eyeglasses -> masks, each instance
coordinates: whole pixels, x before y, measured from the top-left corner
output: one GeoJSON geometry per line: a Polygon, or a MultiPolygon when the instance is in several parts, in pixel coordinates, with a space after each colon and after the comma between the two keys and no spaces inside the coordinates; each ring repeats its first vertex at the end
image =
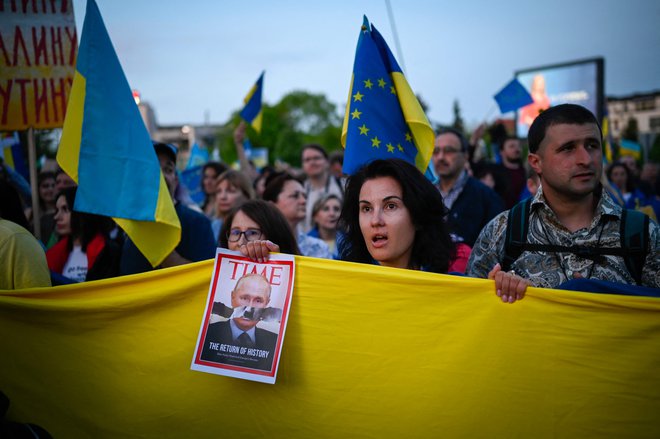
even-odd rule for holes
{"type": "Polygon", "coordinates": [[[227,234],[227,238],[229,242],[237,242],[241,239],[241,235],[245,236],[246,241],[250,242],[251,241],[255,241],[261,238],[262,234],[262,230],[251,228],[244,231],[242,231],[239,229],[231,229],[227,234]]]}

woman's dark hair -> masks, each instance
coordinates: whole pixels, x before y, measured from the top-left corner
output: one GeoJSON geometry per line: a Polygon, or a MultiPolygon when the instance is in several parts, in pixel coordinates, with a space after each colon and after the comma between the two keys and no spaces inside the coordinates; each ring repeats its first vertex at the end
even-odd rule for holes
{"type": "Polygon", "coordinates": [[[615,168],[621,168],[625,170],[626,176],[626,188],[619,188],[620,190],[628,192],[632,192],[634,189],[634,184],[632,174],[629,168],[624,163],[620,162],[614,162],[607,168],[606,175],[608,180],[612,183],[612,173],[615,168]]]}
{"type": "Polygon", "coordinates": [[[56,180],[56,173],[51,171],[43,171],[38,174],[38,185],[39,185],[44,181],[49,179],[56,180]]]}
{"type": "MultiPolygon", "coordinates": [[[[51,171],[43,171],[38,174],[38,178],[37,179],[38,183],[38,187],[40,187],[43,182],[47,180],[51,180],[51,178],[55,184],[56,180],[56,173],[51,171]]],[[[40,193],[39,196],[39,200],[40,206],[45,210],[46,206],[43,199],[42,199],[40,193]]]]}
{"type": "Polygon", "coordinates": [[[24,213],[23,206],[21,202],[20,197],[16,189],[8,182],[1,178],[0,179],[0,219],[4,219],[16,223],[31,232],[31,227],[24,213]]]}
{"type": "Polygon", "coordinates": [[[228,248],[228,241],[227,236],[232,226],[233,219],[238,212],[242,212],[255,222],[261,230],[264,238],[269,240],[280,246],[280,252],[290,254],[301,255],[294,235],[289,224],[282,214],[272,203],[261,200],[249,200],[232,209],[223,223],[220,233],[219,241],[222,248],[228,248]]]}
{"type": "Polygon", "coordinates": [[[266,181],[266,185],[262,196],[263,200],[270,201],[276,203],[279,196],[282,191],[284,186],[286,182],[291,180],[296,181],[302,184],[302,182],[291,174],[287,172],[280,172],[282,173],[272,174],[266,181]]]}
{"type": "Polygon", "coordinates": [[[510,180],[506,174],[505,169],[501,166],[481,160],[482,161],[477,162],[472,165],[473,177],[479,180],[489,174],[493,177],[494,183],[493,189],[504,201],[511,190],[510,187],[510,180]]]}
{"type": "Polygon", "coordinates": [[[99,233],[103,234],[107,238],[110,230],[113,224],[111,218],[104,216],[81,212],[73,210],[77,189],[77,187],[69,187],[64,189],[56,195],[56,200],[61,196],[65,197],[69,209],[71,213],[70,221],[71,227],[71,238],[68,243],[69,251],[73,248],[73,238],[79,238],[81,242],[81,248],[83,252],[87,252],[87,246],[95,236],[99,233]]]}
{"type": "MultiPolygon", "coordinates": [[[[215,171],[216,177],[220,175],[230,168],[220,162],[210,161],[203,165],[202,170],[202,177],[205,171],[210,168],[215,171]]],[[[204,200],[201,207],[203,211],[210,201],[210,196],[204,192],[203,178],[199,180],[202,191],[204,194],[204,200]]]]}
{"type": "Polygon", "coordinates": [[[416,231],[409,268],[422,267],[428,271],[439,273],[447,273],[451,259],[455,256],[455,247],[452,241],[444,219],[447,212],[444,206],[441,194],[414,166],[400,159],[389,159],[387,160],[376,160],[364,166],[348,179],[340,221],[345,233],[345,239],[342,243],[341,258],[348,261],[366,263],[371,263],[373,259],[368,250],[359,225],[359,194],[364,183],[369,180],[381,177],[391,177],[401,185],[403,202],[409,212],[416,231]]]}
{"type": "Polygon", "coordinates": [[[301,159],[304,152],[304,151],[308,149],[312,149],[318,152],[319,152],[327,161],[329,157],[327,151],[321,145],[313,143],[311,143],[303,146],[301,150],[301,159]]]}

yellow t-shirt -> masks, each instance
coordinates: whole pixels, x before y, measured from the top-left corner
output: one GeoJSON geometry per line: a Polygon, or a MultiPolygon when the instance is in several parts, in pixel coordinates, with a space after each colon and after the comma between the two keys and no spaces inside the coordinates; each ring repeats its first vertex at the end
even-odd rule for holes
{"type": "Polygon", "coordinates": [[[0,265],[0,289],[19,289],[35,287],[44,287],[51,286],[50,275],[44,251],[34,236],[27,230],[19,225],[7,220],[0,219],[0,265]]]}

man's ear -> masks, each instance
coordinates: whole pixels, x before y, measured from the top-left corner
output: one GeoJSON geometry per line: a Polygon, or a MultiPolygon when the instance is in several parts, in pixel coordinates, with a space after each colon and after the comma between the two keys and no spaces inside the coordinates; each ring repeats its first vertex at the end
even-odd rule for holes
{"type": "Polygon", "coordinates": [[[527,159],[529,164],[536,173],[540,176],[541,176],[541,166],[542,160],[540,156],[536,153],[529,153],[527,159]]]}

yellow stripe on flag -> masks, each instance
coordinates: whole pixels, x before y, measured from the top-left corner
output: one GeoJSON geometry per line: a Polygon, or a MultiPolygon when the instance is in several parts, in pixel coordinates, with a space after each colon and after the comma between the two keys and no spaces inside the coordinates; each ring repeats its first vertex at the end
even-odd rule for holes
{"type": "Polygon", "coordinates": [[[401,72],[392,72],[391,76],[396,89],[397,95],[405,120],[409,127],[416,146],[419,151],[415,159],[415,166],[423,173],[426,171],[432,156],[434,145],[435,135],[425,114],[415,95],[404,76],[401,72]]]}
{"type": "Polygon", "coordinates": [[[86,79],[76,70],[70,93],[66,116],[64,122],[60,144],[57,152],[56,159],[61,168],[78,184],[78,167],[82,134],[82,128],[84,116],[85,93],[86,87],[86,79]]]}
{"type": "Polygon", "coordinates": [[[604,295],[531,288],[523,301],[509,306],[498,301],[491,281],[311,258],[297,257],[295,289],[276,385],[266,385],[189,370],[205,306],[213,264],[209,261],[131,276],[55,288],[0,292],[0,388],[11,399],[10,418],[41,425],[54,437],[135,438],[212,438],[220,436],[387,438],[439,436],[451,438],[585,438],[660,438],[660,300],[653,298],[604,295]]]}

